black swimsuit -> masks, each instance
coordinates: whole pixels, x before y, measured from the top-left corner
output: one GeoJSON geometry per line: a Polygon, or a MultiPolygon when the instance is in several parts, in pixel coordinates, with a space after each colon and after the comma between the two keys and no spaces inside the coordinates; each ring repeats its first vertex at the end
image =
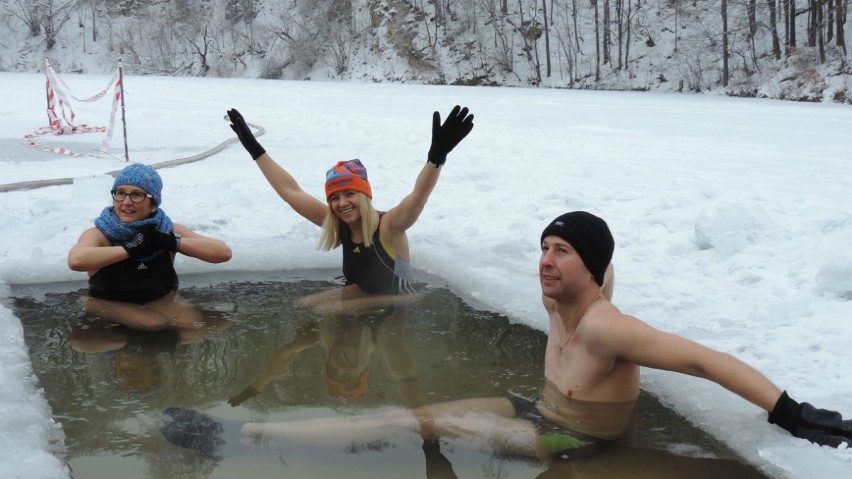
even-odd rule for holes
{"type": "Polygon", "coordinates": [[[169,252],[164,251],[152,258],[143,262],[138,262],[131,258],[103,267],[94,275],[89,278],[89,295],[95,298],[138,304],[145,304],[162,297],[178,288],[178,278],[169,252]]]}
{"type": "Polygon", "coordinates": [[[356,284],[364,291],[371,294],[388,294],[411,293],[417,292],[412,284],[413,275],[410,263],[395,253],[383,242],[377,229],[373,236],[371,247],[365,247],[364,243],[353,243],[347,234],[343,236],[341,243],[343,251],[343,271],[347,284],[356,284]]]}

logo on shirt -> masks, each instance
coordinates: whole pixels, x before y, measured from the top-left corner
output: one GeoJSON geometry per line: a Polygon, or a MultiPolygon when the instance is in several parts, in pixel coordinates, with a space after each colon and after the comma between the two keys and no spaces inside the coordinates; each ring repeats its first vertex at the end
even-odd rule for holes
{"type": "Polygon", "coordinates": [[[139,263],[139,267],[138,265],[137,270],[146,270],[148,269],[146,265],[143,263],[139,263]]]}
{"type": "Polygon", "coordinates": [[[361,251],[360,252],[360,247],[358,246],[356,246],[353,251],[353,253],[360,253],[361,251]]]}

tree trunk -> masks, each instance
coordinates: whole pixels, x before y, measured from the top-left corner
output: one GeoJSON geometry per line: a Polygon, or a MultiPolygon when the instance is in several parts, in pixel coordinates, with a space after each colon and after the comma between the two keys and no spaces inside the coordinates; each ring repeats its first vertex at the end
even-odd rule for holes
{"type": "Polygon", "coordinates": [[[825,39],[829,44],[833,38],[834,34],[834,18],[833,20],[834,12],[834,0],[829,0],[825,5],[825,14],[828,17],[824,19],[824,27],[823,27],[826,31],[826,35],[825,39]]]}
{"type": "Polygon", "coordinates": [[[835,7],[835,16],[834,14],[836,25],[836,46],[841,47],[844,55],[848,54],[847,53],[845,42],[844,26],[845,22],[844,1],[836,0],[835,7]]]}
{"type": "Polygon", "coordinates": [[[747,7],[747,11],[749,30],[749,40],[753,39],[757,31],[756,6],[756,0],[748,0],[747,7]]]}
{"type": "Polygon", "coordinates": [[[817,37],[819,56],[820,64],[824,64],[826,60],[825,51],[825,37],[823,6],[823,0],[815,0],[815,4],[816,10],[813,15],[817,18],[816,27],[817,25],[817,37]]]}
{"type": "Polygon", "coordinates": [[[627,3],[627,12],[625,24],[626,25],[625,40],[624,65],[625,69],[629,71],[629,55],[631,36],[632,29],[631,25],[632,17],[632,2],[628,0],[627,3]]]}
{"type": "Polygon", "coordinates": [[[758,64],[756,47],[755,42],[755,35],[757,31],[756,6],[756,0],[748,0],[747,3],[748,31],[747,41],[751,54],[751,59],[754,70],[759,70],[758,64]]]}
{"type": "Polygon", "coordinates": [[[552,69],[551,62],[549,27],[546,0],[542,0],[544,34],[545,40],[545,45],[546,77],[550,78],[552,69]]]}
{"type": "Polygon", "coordinates": [[[722,84],[725,88],[728,86],[729,76],[728,51],[728,29],[727,6],[727,0],[721,0],[722,39],[722,61],[723,65],[722,72],[722,84]]]}
{"type": "Polygon", "coordinates": [[[610,27],[610,0],[604,0],[603,5],[604,10],[603,15],[603,64],[611,64],[610,51],[611,42],[610,27]]]}
{"type": "Polygon", "coordinates": [[[592,0],[594,8],[595,39],[595,45],[596,49],[595,58],[595,80],[596,82],[600,81],[601,50],[600,46],[600,28],[599,15],[598,0],[592,0]]]}
{"type": "Polygon", "coordinates": [[[92,20],[92,40],[93,42],[97,42],[97,33],[96,12],[96,8],[94,4],[94,2],[91,6],[92,20]]]}
{"type": "Polygon", "coordinates": [[[780,46],[777,28],[777,20],[775,4],[775,0],[768,0],[769,11],[770,15],[770,26],[772,38],[772,49],[773,55],[777,61],[782,57],[781,56],[780,46]]]}
{"type": "Polygon", "coordinates": [[[574,31],[573,30],[574,35],[575,47],[574,51],[579,53],[580,49],[579,41],[578,24],[578,16],[576,0],[572,0],[572,16],[574,31]]]}
{"type": "Polygon", "coordinates": [[[796,0],[788,0],[788,41],[787,45],[791,48],[795,48],[797,43],[796,36],[796,0]]]}
{"type": "Polygon", "coordinates": [[[673,51],[677,53],[677,48],[679,33],[678,27],[679,11],[679,0],[674,0],[674,38],[673,51]]]}
{"type": "Polygon", "coordinates": [[[808,36],[807,47],[813,47],[817,46],[817,35],[819,28],[819,21],[817,12],[818,8],[817,4],[819,0],[809,0],[808,17],[808,25],[807,34],[808,36]]]}
{"type": "Polygon", "coordinates": [[[616,12],[617,33],[618,51],[618,62],[617,69],[622,71],[623,67],[622,57],[623,51],[623,6],[624,0],[616,0],[616,6],[615,4],[616,12]]]}

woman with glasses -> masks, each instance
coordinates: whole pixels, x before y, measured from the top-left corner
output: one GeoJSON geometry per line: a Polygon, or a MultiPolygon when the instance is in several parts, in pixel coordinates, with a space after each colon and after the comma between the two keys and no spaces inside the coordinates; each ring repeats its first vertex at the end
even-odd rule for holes
{"type": "Polygon", "coordinates": [[[162,179],[155,169],[136,162],[126,167],[116,176],[111,193],[113,205],[105,208],[95,222],[95,226],[86,230],[68,253],[68,264],[71,270],[89,273],[89,297],[86,302],[86,311],[95,316],[136,329],[152,331],[189,326],[202,320],[197,308],[177,295],[178,279],[173,264],[177,252],[211,263],[225,262],[231,258],[231,250],[224,242],[203,236],[180,224],[174,223],[159,206],[161,202],[162,179]]]}
{"type": "Polygon", "coordinates": [[[372,203],[372,191],[364,165],[357,159],[339,162],[327,172],[325,186],[326,201],[322,201],[306,193],[292,176],[272,158],[258,142],[240,113],[234,109],[227,111],[232,128],[267,180],[283,200],[304,218],[322,228],[320,243],[321,249],[328,250],[341,246],[343,253],[343,272],[347,282],[344,288],[306,299],[305,305],[328,308],[331,303],[343,308],[352,301],[381,300],[375,295],[392,295],[414,292],[409,257],[409,246],[406,230],[416,222],[437,182],[448,153],[469,134],[473,127],[473,116],[467,109],[456,105],[442,125],[439,112],[434,112],[432,124],[432,141],[427,161],[415,181],[413,190],[396,206],[383,213],[376,210],[372,203]]]}

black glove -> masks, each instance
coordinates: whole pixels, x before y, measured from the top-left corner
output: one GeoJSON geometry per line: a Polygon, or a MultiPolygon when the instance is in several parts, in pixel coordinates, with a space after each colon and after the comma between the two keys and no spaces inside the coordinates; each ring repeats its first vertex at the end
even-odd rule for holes
{"type": "Polygon", "coordinates": [[[228,403],[233,407],[238,406],[247,400],[261,393],[250,385],[241,392],[235,396],[229,399],[228,403]]]}
{"type": "Polygon", "coordinates": [[[816,444],[837,447],[844,444],[852,448],[852,420],[843,420],[842,415],[838,412],[822,409],[818,409],[808,403],[798,403],[787,395],[785,390],[768,416],[768,422],[775,424],[799,438],[806,439],[816,444]]]}
{"type": "Polygon", "coordinates": [[[266,152],[265,150],[258,142],[242,116],[236,109],[227,110],[227,114],[231,122],[230,127],[237,135],[239,140],[254,160],[256,160],[266,152]]]}
{"type": "Polygon", "coordinates": [[[150,239],[153,251],[158,251],[162,250],[169,251],[177,251],[178,247],[178,242],[177,237],[174,232],[164,233],[152,228],[150,235],[150,239]]]}
{"type": "Polygon", "coordinates": [[[426,462],[426,479],[458,479],[449,460],[441,453],[438,439],[424,439],[422,447],[426,462]]]}
{"type": "Polygon", "coordinates": [[[151,232],[153,229],[153,225],[148,225],[142,229],[130,240],[121,245],[127,252],[131,258],[137,260],[148,257],[154,254],[157,250],[153,245],[151,239],[151,232]]]}
{"type": "Polygon", "coordinates": [[[468,108],[456,105],[442,125],[439,112],[433,112],[432,141],[428,156],[428,163],[434,167],[438,168],[442,166],[446,160],[446,156],[454,148],[469,134],[473,127],[473,121],[474,117],[472,114],[468,115],[468,108]]]}

